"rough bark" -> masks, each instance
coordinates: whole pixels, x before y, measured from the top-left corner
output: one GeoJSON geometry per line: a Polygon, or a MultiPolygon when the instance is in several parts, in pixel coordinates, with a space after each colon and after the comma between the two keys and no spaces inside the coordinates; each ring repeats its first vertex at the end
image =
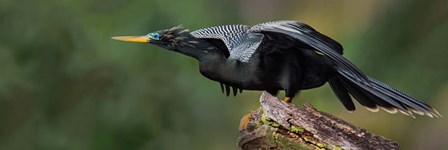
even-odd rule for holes
{"type": "Polygon", "coordinates": [[[306,104],[300,109],[294,105],[283,101],[265,92],[260,98],[261,107],[257,110],[250,113],[249,122],[245,128],[240,128],[241,135],[238,140],[238,146],[242,149],[385,149],[390,150],[399,148],[398,144],[381,136],[376,135],[324,112],[318,111],[310,105],[306,104]]]}

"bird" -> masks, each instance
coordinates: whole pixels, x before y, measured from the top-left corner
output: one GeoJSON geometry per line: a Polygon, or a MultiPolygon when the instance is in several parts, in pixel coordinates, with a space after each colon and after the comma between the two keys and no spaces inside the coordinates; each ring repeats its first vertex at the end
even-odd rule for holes
{"type": "Polygon", "coordinates": [[[377,112],[380,108],[392,114],[399,112],[412,117],[416,114],[432,117],[443,117],[437,110],[421,101],[389,85],[368,76],[346,58],[343,56],[343,46],[336,41],[304,23],[290,20],[282,20],[262,23],[251,26],[238,24],[215,26],[191,31],[181,26],[177,26],[167,29],[160,30],[141,36],[122,36],[112,37],[112,39],[129,42],[147,43],[158,46],[167,50],[183,54],[198,60],[200,73],[208,79],[219,82],[222,92],[228,96],[232,91],[234,96],[245,90],[265,91],[275,96],[281,90],[285,91],[284,102],[291,103],[293,97],[301,91],[320,87],[328,83],[338,99],[349,112],[356,109],[353,99],[357,100],[359,104],[372,111],[377,112]]]}

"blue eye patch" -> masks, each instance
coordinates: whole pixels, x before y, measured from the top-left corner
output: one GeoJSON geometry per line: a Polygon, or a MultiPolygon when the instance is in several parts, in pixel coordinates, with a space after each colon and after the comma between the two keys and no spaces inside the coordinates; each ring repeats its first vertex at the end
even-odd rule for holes
{"type": "Polygon", "coordinates": [[[159,33],[151,33],[148,35],[151,39],[156,40],[160,40],[160,36],[159,33]]]}

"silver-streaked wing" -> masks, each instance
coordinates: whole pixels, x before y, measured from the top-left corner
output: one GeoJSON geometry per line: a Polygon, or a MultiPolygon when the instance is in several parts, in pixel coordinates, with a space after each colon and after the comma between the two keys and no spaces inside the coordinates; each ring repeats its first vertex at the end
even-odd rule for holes
{"type": "Polygon", "coordinates": [[[252,33],[248,32],[249,27],[245,25],[222,25],[224,26],[219,26],[202,29],[191,32],[192,35],[197,38],[208,39],[217,39],[222,41],[226,46],[229,53],[228,59],[235,59],[244,62],[248,62],[250,58],[255,51],[257,49],[263,38],[263,35],[259,33],[252,33]]]}

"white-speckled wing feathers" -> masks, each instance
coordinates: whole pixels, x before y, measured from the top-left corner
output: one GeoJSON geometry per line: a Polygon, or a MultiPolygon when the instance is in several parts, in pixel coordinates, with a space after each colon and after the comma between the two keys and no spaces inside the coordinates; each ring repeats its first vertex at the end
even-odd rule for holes
{"type": "Polygon", "coordinates": [[[230,55],[228,59],[235,59],[239,60],[243,62],[248,62],[253,53],[254,53],[260,44],[263,38],[263,35],[259,33],[253,33],[249,32],[249,27],[245,25],[222,25],[224,26],[219,26],[202,29],[191,32],[192,35],[197,38],[213,39],[217,39],[221,40],[225,44],[230,55]]]}

